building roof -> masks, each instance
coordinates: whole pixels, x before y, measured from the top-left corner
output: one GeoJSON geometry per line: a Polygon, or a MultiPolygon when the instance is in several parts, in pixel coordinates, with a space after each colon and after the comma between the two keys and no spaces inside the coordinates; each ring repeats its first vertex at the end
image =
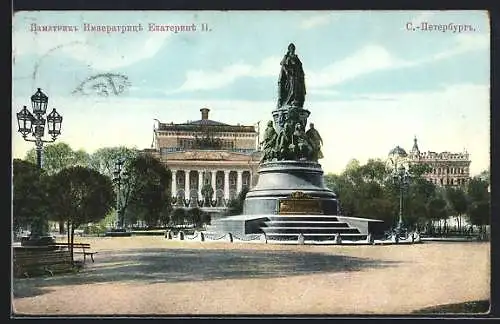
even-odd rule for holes
{"type": "Polygon", "coordinates": [[[208,118],[210,109],[206,108],[200,108],[201,116],[201,120],[190,121],[183,123],[174,124],[173,122],[169,123],[159,123],[158,130],[162,131],[167,130],[171,130],[178,131],[176,130],[198,131],[200,127],[204,128],[208,128],[210,131],[221,132],[251,132],[256,133],[255,126],[231,125],[223,123],[218,121],[212,120],[208,118]]]}
{"type": "Polygon", "coordinates": [[[224,123],[212,120],[206,119],[200,119],[202,120],[193,121],[186,124],[197,125],[212,125],[225,126],[229,126],[229,125],[224,123]]]}
{"type": "Polygon", "coordinates": [[[414,140],[414,144],[411,150],[412,153],[418,153],[420,152],[417,142],[417,138],[415,135],[414,140]]]}

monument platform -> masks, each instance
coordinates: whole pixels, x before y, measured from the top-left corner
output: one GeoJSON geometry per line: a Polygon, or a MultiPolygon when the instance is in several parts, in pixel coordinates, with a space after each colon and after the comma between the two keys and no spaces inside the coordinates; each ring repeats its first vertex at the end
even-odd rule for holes
{"type": "Polygon", "coordinates": [[[243,237],[247,235],[259,234],[266,233],[267,240],[280,242],[293,241],[297,242],[301,233],[304,237],[304,241],[334,241],[339,236],[341,240],[352,241],[357,241],[366,240],[370,233],[374,239],[383,237],[385,229],[384,222],[379,220],[343,216],[323,215],[309,215],[297,214],[295,215],[242,215],[232,216],[216,220],[207,229],[207,231],[221,234],[226,233],[231,233],[243,237]]]}
{"type": "Polygon", "coordinates": [[[288,242],[338,242],[345,238],[351,241],[365,240],[370,242],[374,235],[381,235],[383,221],[360,218],[338,216],[340,212],[337,195],[325,186],[322,167],[317,161],[324,157],[321,148],[323,141],[313,122],[309,124],[309,129],[305,132],[310,111],[304,108],[306,90],[304,74],[301,61],[295,53],[295,45],[291,43],[281,63],[281,70],[278,82],[279,87],[277,109],[272,111],[273,120],[268,121],[263,142],[259,143],[262,147],[263,155],[259,165],[257,185],[246,193],[242,215],[224,218],[214,221],[210,229],[215,232],[242,235],[265,233],[266,240],[288,242]]]}

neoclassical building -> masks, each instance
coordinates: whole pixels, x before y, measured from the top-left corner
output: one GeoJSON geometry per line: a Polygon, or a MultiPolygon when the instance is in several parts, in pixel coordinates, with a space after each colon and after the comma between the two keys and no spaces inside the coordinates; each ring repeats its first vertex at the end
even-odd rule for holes
{"type": "Polygon", "coordinates": [[[154,148],[150,151],[165,163],[172,172],[172,193],[178,206],[224,207],[231,198],[235,198],[244,187],[251,187],[256,184],[257,176],[257,170],[261,154],[257,149],[258,131],[254,126],[242,125],[231,125],[209,119],[209,108],[201,108],[201,119],[182,123],[164,123],[159,121],[154,130],[154,148]],[[213,188],[213,198],[210,206],[203,202],[202,189],[208,184],[213,188]]]}
{"type": "Polygon", "coordinates": [[[408,155],[411,163],[427,163],[432,169],[430,172],[424,175],[426,179],[439,186],[463,186],[467,184],[470,178],[470,173],[469,169],[471,162],[468,151],[461,153],[444,152],[438,153],[430,151],[424,152],[420,152],[417,141],[415,136],[413,146],[408,155]]]}

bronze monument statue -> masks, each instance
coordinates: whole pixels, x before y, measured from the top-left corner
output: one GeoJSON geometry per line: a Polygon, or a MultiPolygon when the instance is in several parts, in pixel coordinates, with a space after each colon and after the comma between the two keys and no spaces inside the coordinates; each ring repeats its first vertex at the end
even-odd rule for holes
{"type": "Polygon", "coordinates": [[[323,157],[321,150],[322,141],[321,137],[312,123],[311,129],[306,132],[304,131],[310,112],[303,108],[306,92],[304,80],[304,73],[301,61],[295,53],[295,46],[293,43],[288,46],[288,51],[281,62],[281,70],[279,80],[279,90],[278,107],[273,112],[274,122],[269,120],[264,137],[264,141],[259,144],[263,145],[263,155],[260,162],[263,163],[272,161],[297,160],[303,160],[316,162],[323,157]]]}
{"type": "Polygon", "coordinates": [[[282,242],[307,244],[310,242],[339,243],[344,236],[345,240],[366,242],[369,234],[380,230],[381,221],[350,217],[339,216],[340,212],[337,195],[325,185],[322,167],[317,161],[323,157],[321,150],[323,142],[322,138],[311,122],[309,130],[305,131],[310,113],[308,109],[304,108],[306,90],[304,80],[304,73],[301,62],[295,53],[295,44],[289,44],[287,53],[281,62],[281,70],[279,80],[278,105],[272,112],[273,120],[268,122],[262,144],[263,156],[257,172],[257,183],[249,190],[244,198],[242,214],[218,219],[212,222],[213,233],[237,234],[242,237],[262,233],[266,242],[282,242]]]}
{"type": "Polygon", "coordinates": [[[283,58],[281,62],[281,70],[278,83],[279,89],[278,103],[276,107],[280,108],[285,106],[292,107],[303,107],[306,92],[305,88],[304,73],[301,61],[295,53],[295,46],[292,42],[288,47],[288,51],[283,58]]]}
{"type": "Polygon", "coordinates": [[[267,125],[267,127],[264,134],[264,140],[260,143],[263,147],[262,152],[263,150],[263,155],[261,159],[261,163],[262,162],[266,160],[271,160],[276,157],[275,150],[276,143],[277,139],[277,134],[273,126],[273,122],[269,121],[267,125]]]}
{"type": "Polygon", "coordinates": [[[312,147],[312,155],[311,157],[313,161],[318,161],[318,159],[322,159],[323,158],[323,154],[321,150],[321,147],[323,143],[322,139],[319,133],[314,127],[314,123],[310,123],[310,128],[306,133],[308,140],[312,147]]]}

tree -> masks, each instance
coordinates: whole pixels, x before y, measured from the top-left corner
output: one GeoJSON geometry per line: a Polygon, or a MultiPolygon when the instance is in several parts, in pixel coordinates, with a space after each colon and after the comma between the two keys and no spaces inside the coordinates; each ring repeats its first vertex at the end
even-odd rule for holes
{"type": "Polygon", "coordinates": [[[177,208],[173,210],[170,217],[170,220],[173,225],[179,225],[184,224],[186,217],[186,213],[184,208],[177,208]]]}
{"type": "Polygon", "coordinates": [[[406,195],[404,212],[407,222],[410,226],[423,226],[429,223],[430,220],[427,207],[431,200],[435,199],[437,194],[435,185],[423,177],[425,173],[426,168],[423,168],[421,164],[416,166],[419,168],[409,167],[411,178],[406,195]]]}
{"type": "Polygon", "coordinates": [[[457,219],[458,225],[458,231],[461,232],[461,219],[462,215],[466,213],[468,209],[467,197],[464,191],[458,188],[448,187],[445,190],[445,196],[450,208],[454,213],[457,219]]]}
{"type": "MultiPolygon", "coordinates": [[[[43,147],[42,156],[42,167],[45,173],[49,175],[55,174],[66,168],[77,165],[84,166],[88,166],[90,159],[90,155],[83,150],[74,151],[67,143],[61,142],[50,144],[43,147]]],[[[30,162],[36,164],[36,149],[30,149],[25,156],[25,160],[30,162]]],[[[59,222],[59,228],[60,234],[64,234],[64,222],[59,222]]]]}
{"type": "Polygon", "coordinates": [[[481,227],[481,232],[485,232],[484,227],[485,226],[490,224],[490,205],[488,201],[480,201],[478,202],[473,202],[470,207],[469,212],[469,219],[472,225],[476,225],[481,227]]]}
{"type": "Polygon", "coordinates": [[[74,240],[74,230],[80,225],[91,222],[96,222],[105,218],[112,208],[115,202],[112,182],[109,178],[92,169],[79,166],[64,169],[58,173],[50,177],[47,182],[48,186],[48,192],[53,198],[51,201],[51,214],[53,218],[57,220],[62,219],[66,221],[68,229],[68,243],[70,243],[72,259],[73,261],[73,251],[72,247],[74,240]]]}
{"type": "Polygon", "coordinates": [[[193,208],[187,211],[187,218],[190,223],[194,225],[194,227],[198,228],[202,226],[202,212],[200,208],[193,208]]]}
{"type": "MultiPolygon", "coordinates": [[[[66,143],[62,142],[51,144],[49,144],[43,147],[42,156],[42,167],[48,175],[52,175],[60,171],[65,168],[76,165],[87,166],[90,160],[90,155],[83,150],[73,151],[71,147],[66,143]]],[[[25,156],[25,160],[30,162],[36,164],[36,149],[30,149],[25,156]]]]}
{"type": "Polygon", "coordinates": [[[472,177],[468,183],[467,188],[467,195],[468,197],[470,202],[474,202],[487,201],[489,198],[488,187],[489,183],[479,177],[472,177]]]}
{"type": "Polygon", "coordinates": [[[204,198],[204,206],[210,206],[211,204],[214,192],[214,189],[213,189],[211,184],[207,182],[203,185],[203,186],[201,190],[202,197],[204,198]]]}
{"type": "Polygon", "coordinates": [[[125,147],[124,145],[119,147],[113,147],[101,148],[94,152],[90,157],[89,165],[92,169],[96,170],[105,175],[113,179],[113,174],[115,170],[115,165],[118,160],[130,161],[137,157],[139,153],[138,150],[125,147]]]}
{"type": "Polygon", "coordinates": [[[228,215],[240,215],[243,211],[243,207],[244,201],[249,190],[249,188],[245,186],[243,188],[235,199],[231,199],[228,204],[228,209],[226,213],[228,215]]]}
{"type": "Polygon", "coordinates": [[[484,232],[484,227],[490,223],[489,216],[490,218],[490,208],[491,200],[489,191],[488,187],[489,185],[489,181],[485,179],[484,180],[485,176],[482,177],[478,176],[471,179],[470,180],[467,187],[467,196],[469,204],[468,214],[470,222],[474,225],[480,226],[482,232],[484,232]]]}
{"type": "Polygon", "coordinates": [[[13,159],[13,229],[17,231],[30,225],[32,234],[37,235],[47,230],[46,225],[48,211],[47,208],[47,199],[44,188],[45,173],[36,166],[38,165],[18,159],[13,159]]]}
{"type": "MultiPolygon", "coordinates": [[[[438,196],[433,198],[428,202],[426,207],[427,211],[427,218],[431,221],[439,221],[448,217],[447,205],[446,200],[438,196]]],[[[440,228],[440,232],[441,234],[441,230],[440,228]]]]}
{"type": "Polygon", "coordinates": [[[203,212],[201,216],[201,220],[202,224],[207,225],[209,225],[211,222],[211,217],[210,213],[207,212],[203,212]]]}
{"type": "Polygon", "coordinates": [[[128,203],[150,227],[158,224],[159,220],[169,214],[171,209],[171,171],[162,163],[150,154],[141,154],[133,158],[128,165],[130,192],[130,197],[128,203]]]}

